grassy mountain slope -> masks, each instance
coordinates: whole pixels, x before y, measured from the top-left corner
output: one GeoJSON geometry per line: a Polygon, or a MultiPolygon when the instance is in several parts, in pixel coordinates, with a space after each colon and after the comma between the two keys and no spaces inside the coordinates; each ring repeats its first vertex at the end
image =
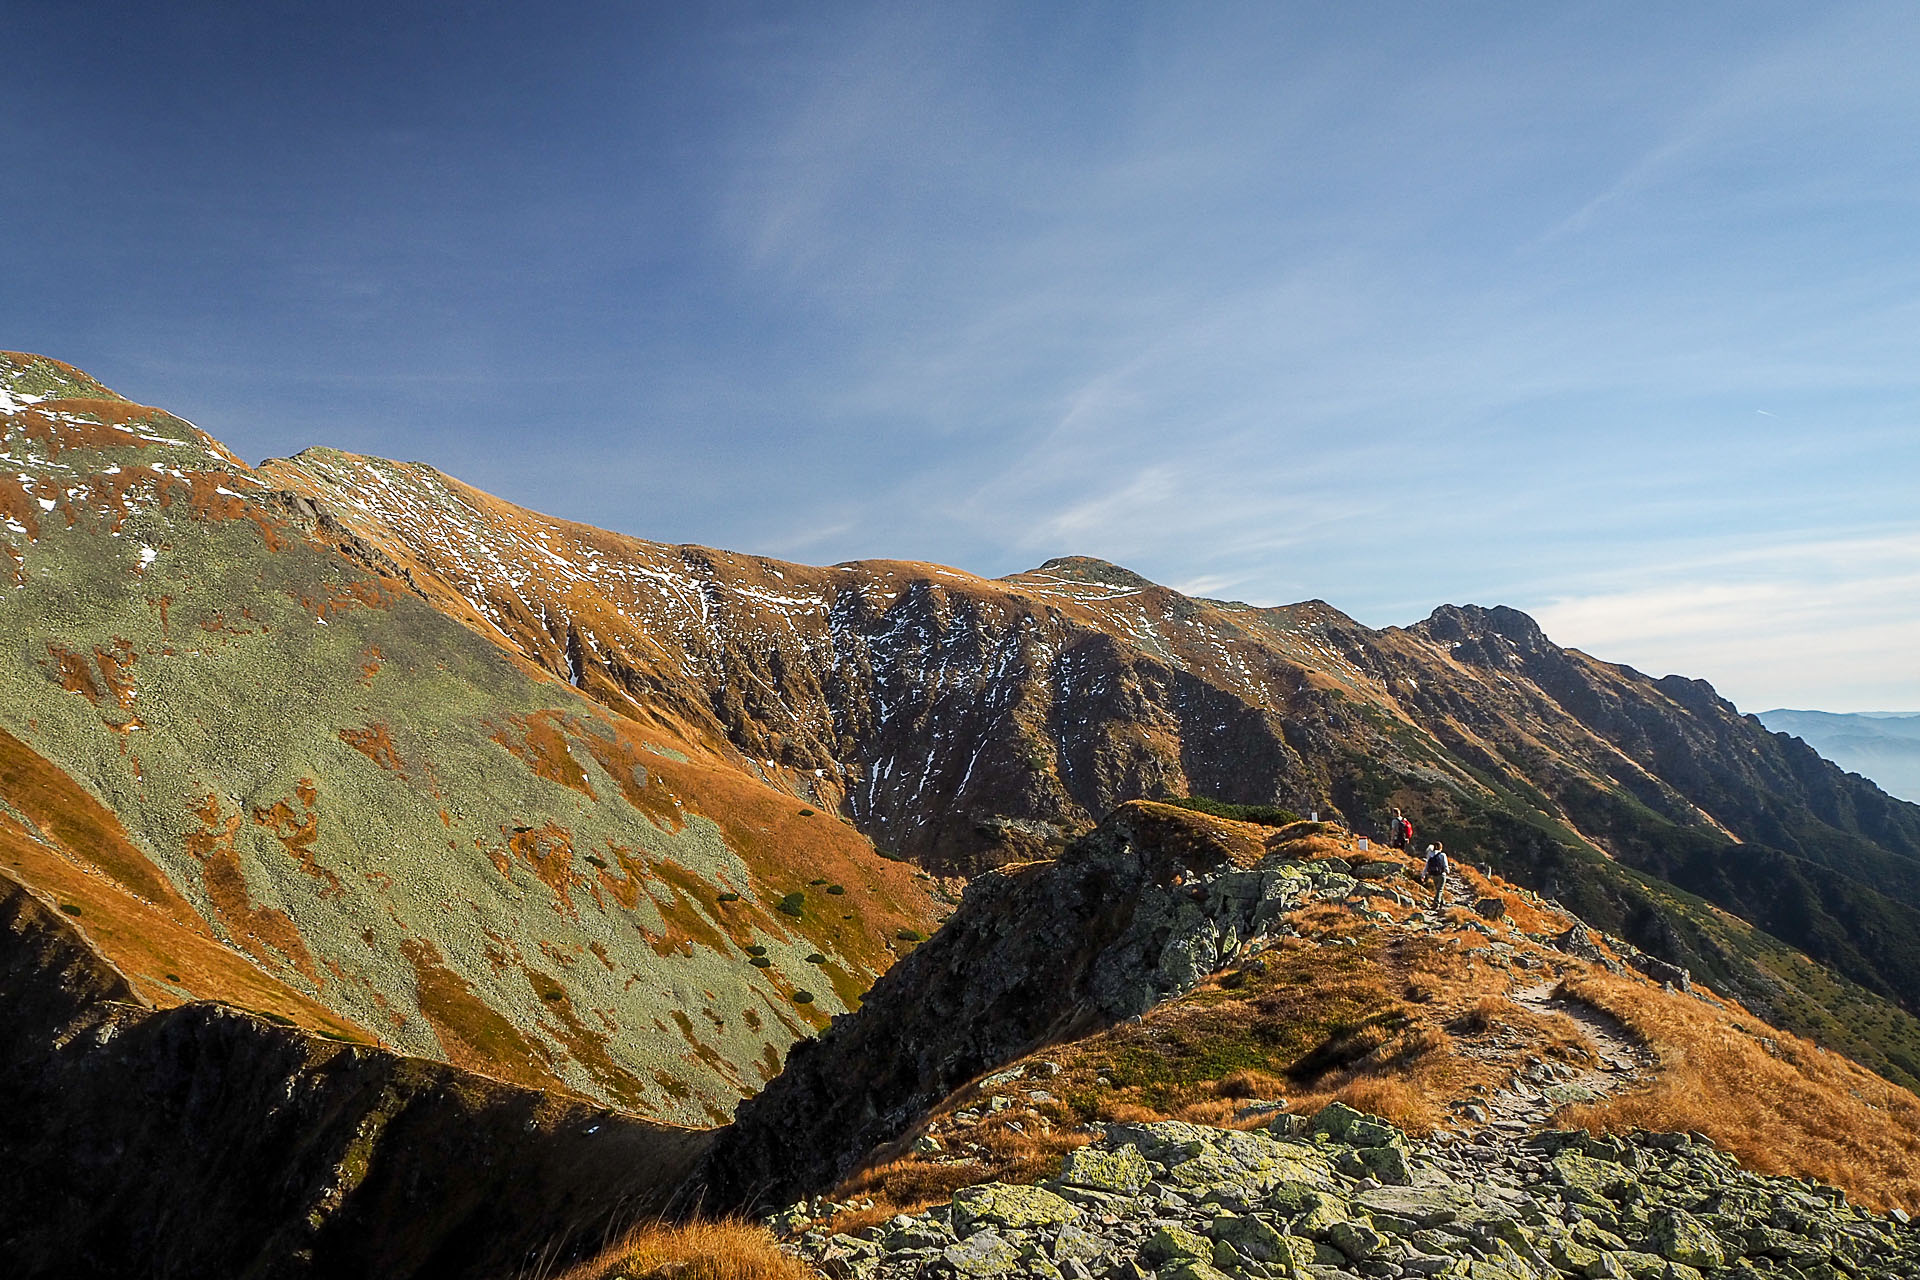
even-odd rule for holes
{"type": "Polygon", "coordinates": [[[36,892],[77,905],[81,927],[136,933],[152,954],[129,965],[151,999],[227,998],[339,1035],[360,1036],[524,1084],[573,1091],[646,1114],[698,1123],[718,1118],[775,1072],[785,1046],[848,1005],[888,961],[895,932],[928,926],[932,902],[910,868],[878,858],[853,829],[743,775],[671,714],[621,718],[331,545],[310,507],[267,483],[186,422],[119,399],[67,367],[30,356],[0,360],[0,418],[10,474],[0,480],[11,588],[0,595],[0,716],[9,782],[0,816],[12,870],[36,892]],[[49,810],[87,811],[110,839],[64,838],[47,828],[49,810]],[[259,975],[210,961],[209,938],[259,975]],[[167,917],[167,927],[124,927],[137,909],[167,917]],[[48,789],[68,788],[74,805],[36,801],[48,789]]]}
{"type": "MultiPolygon", "coordinates": [[[[819,568],[624,537],[517,509],[428,468],[316,449],[248,471],[190,429],[121,402],[49,362],[15,362],[18,396],[58,393],[80,409],[10,400],[24,451],[85,446],[94,488],[76,498],[25,485],[12,498],[17,563],[64,548],[39,578],[85,588],[36,596],[34,573],[18,567],[20,739],[76,776],[158,852],[169,876],[216,928],[354,1023],[420,1051],[525,1062],[527,1074],[688,1118],[704,1113],[653,1077],[677,1054],[702,1095],[749,1092],[775,1061],[752,1055],[848,1002],[889,960],[888,939],[932,911],[902,870],[872,863],[837,814],[888,853],[959,871],[1056,850],[1119,802],[1185,794],[1329,813],[1367,831],[1396,803],[1465,856],[1488,860],[1644,948],[1699,971],[1759,1010],[1909,1077],[1920,988],[1920,812],[1765,730],[1692,680],[1655,680],[1556,646],[1514,610],[1445,606],[1416,627],[1369,630],[1318,601],[1270,609],[1185,597],[1100,561],[1072,557],[996,582],[931,565],[878,561],[819,568]],[[553,959],[476,938],[434,877],[486,872],[546,889],[553,959]],[[393,803],[407,832],[431,831],[433,877],[316,879],[300,862],[308,831],[333,833],[363,861],[384,855],[372,810],[393,803]],[[282,927],[247,895],[269,880],[330,935],[372,910],[381,961],[340,954],[343,981],[262,939],[282,927]],[[649,981],[644,965],[579,960],[620,931],[578,913],[640,913],[656,973],[691,963],[701,976],[649,981]],[[617,1039],[655,1021],[674,1053],[586,1069],[617,1039]],[[535,1021],[560,1070],[492,1024],[472,1024],[465,988],[512,1026],[535,1021]],[[39,521],[74,510],[103,525],[91,536],[42,537],[39,521]],[[150,705],[179,708],[163,745],[126,726],[150,705]],[[233,779],[195,776],[207,752],[247,757],[233,779]],[[434,995],[394,1014],[378,1006],[409,981],[434,995]],[[816,896],[792,926],[768,908],[796,890],[816,896]],[[254,861],[238,879],[222,871],[227,830],[254,861]],[[159,476],[111,460],[185,451],[159,476]],[[622,1015],[618,1001],[651,981],[652,1013],[622,1015]],[[155,802],[128,773],[158,767],[168,779],[155,802]],[[766,973],[741,975],[744,946],[768,946],[766,973]],[[321,673],[292,689],[260,677],[281,670],[321,673]],[[475,795],[512,799],[471,814],[475,795]]],[[[469,891],[466,914],[510,913],[495,935],[520,938],[529,918],[469,891]]]]}

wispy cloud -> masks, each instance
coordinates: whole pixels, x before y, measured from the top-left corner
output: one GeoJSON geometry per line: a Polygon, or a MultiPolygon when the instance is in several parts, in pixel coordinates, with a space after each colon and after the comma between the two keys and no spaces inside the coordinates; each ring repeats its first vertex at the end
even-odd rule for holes
{"type": "Polygon", "coordinates": [[[1554,640],[1657,674],[1674,672],[1707,677],[1746,711],[1786,705],[1841,710],[1880,710],[1920,703],[1920,533],[1895,535],[1753,545],[1672,565],[1640,565],[1631,576],[1640,582],[1560,597],[1532,611],[1554,640]]]}

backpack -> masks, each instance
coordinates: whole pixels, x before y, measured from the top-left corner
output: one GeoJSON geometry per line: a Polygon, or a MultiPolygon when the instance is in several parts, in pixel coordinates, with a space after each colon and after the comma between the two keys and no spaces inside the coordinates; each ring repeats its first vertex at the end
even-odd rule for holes
{"type": "Polygon", "coordinates": [[[1444,874],[1447,869],[1447,855],[1442,850],[1433,850],[1427,854],[1424,868],[1426,877],[1430,879],[1437,874],[1444,874]]]}
{"type": "Polygon", "coordinates": [[[1397,836],[1405,843],[1411,845],[1413,838],[1413,829],[1409,820],[1403,816],[1398,821],[1398,827],[1397,836]]]}

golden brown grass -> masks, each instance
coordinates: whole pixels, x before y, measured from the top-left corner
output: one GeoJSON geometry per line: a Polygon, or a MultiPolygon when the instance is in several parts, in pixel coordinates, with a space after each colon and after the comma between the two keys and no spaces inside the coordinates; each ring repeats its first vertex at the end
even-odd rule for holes
{"type": "Polygon", "coordinates": [[[1877,1208],[1920,1208],[1920,1099],[1841,1056],[1733,1010],[1711,1009],[1691,997],[1668,993],[1638,980],[1597,973],[1568,980],[1570,994],[1614,1015],[1658,1055],[1652,1084],[1607,1101],[1562,1112],[1561,1123],[1602,1132],[1641,1128],[1665,1131],[1700,1131],[1757,1172],[1815,1176],[1842,1188],[1858,1201],[1877,1208]]]}
{"type": "Polygon", "coordinates": [[[1420,1133],[1430,1132],[1442,1117],[1431,1096],[1414,1082],[1407,1079],[1365,1076],[1351,1080],[1334,1093],[1334,1098],[1357,1110],[1381,1117],[1409,1132],[1420,1133]]]}
{"type": "Polygon", "coordinates": [[[1283,1096],[1288,1086],[1282,1078],[1269,1072],[1247,1068],[1231,1072],[1214,1083],[1213,1090],[1220,1097],[1226,1099],[1238,1099],[1257,1098],[1269,1099],[1283,1096]]]}
{"type": "Polygon", "coordinates": [[[841,1212],[833,1217],[833,1230],[852,1231],[887,1220],[898,1213],[912,1213],[947,1200],[961,1187],[988,1181],[1032,1183],[1056,1174],[1066,1153],[1091,1141],[1091,1134],[1053,1128],[1050,1119],[1029,1108],[988,1117],[970,1127],[947,1134],[948,1145],[969,1147],[969,1157],[961,1161],[944,1162],[914,1154],[895,1155],[856,1172],[837,1187],[831,1197],[838,1201],[872,1201],[872,1207],[841,1212]]]}
{"type": "Polygon", "coordinates": [[[1083,1122],[1182,1120],[1231,1128],[1262,1124],[1265,1113],[1243,1114],[1245,1099],[1285,1097],[1290,1111],[1307,1114],[1335,1099],[1421,1135],[1447,1123],[1451,1103],[1478,1098],[1537,1054],[1592,1065],[1596,1052],[1579,1023],[1513,1000],[1515,990],[1566,972],[1562,993],[1612,1013],[1656,1052],[1660,1063],[1649,1086],[1602,1104],[1564,1112],[1560,1121],[1600,1129],[1700,1130],[1757,1170],[1817,1175],[1875,1206],[1920,1205],[1920,1100],[1843,1059],[1768,1027],[1724,1003],[1667,994],[1637,977],[1608,975],[1522,936],[1563,930],[1570,921],[1536,906],[1509,887],[1468,872],[1467,884],[1475,893],[1498,892],[1511,920],[1490,929],[1513,949],[1494,951],[1478,917],[1455,908],[1437,933],[1407,932],[1364,921],[1336,903],[1315,903],[1288,917],[1303,937],[1278,941],[1259,958],[1130,1023],[1044,1051],[1063,1070],[1043,1083],[1055,1100],[1034,1105],[1026,1097],[1034,1082],[958,1093],[935,1115],[936,1128],[960,1164],[906,1156],[900,1148],[835,1191],[838,1199],[871,1199],[875,1207],[834,1221],[841,1230],[946,1200],[961,1186],[993,1179],[1024,1181],[1052,1173],[1083,1122]],[[996,1091],[1016,1105],[956,1129],[950,1118],[996,1091]]]}
{"type": "Polygon", "coordinates": [[[740,1220],[698,1220],[680,1225],[652,1224],[637,1229],[618,1246],[566,1273],[560,1280],[809,1280],[813,1272],[798,1260],[782,1252],[767,1228],[740,1220]]]}
{"type": "Polygon", "coordinates": [[[985,1161],[973,1160],[945,1163],[910,1155],[858,1171],[833,1191],[834,1199],[846,1201],[872,1201],[872,1207],[841,1212],[832,1216],[831,1231],[853,1233],[902,1213],[913,1213],[948,1200],[959,1188],[984,1182],[1001,1180],[985,1161]]]}
{"type": "Polygon", "coordinates": [[[1462,1030],[1475,1033],[1483,1033],[1501,1028],[1509,1024],[1519,1012],[1518,1007],[1505,996],[1490,996],[1479,998],[1459,1016],[1457,1023],[1462,1030]]]}

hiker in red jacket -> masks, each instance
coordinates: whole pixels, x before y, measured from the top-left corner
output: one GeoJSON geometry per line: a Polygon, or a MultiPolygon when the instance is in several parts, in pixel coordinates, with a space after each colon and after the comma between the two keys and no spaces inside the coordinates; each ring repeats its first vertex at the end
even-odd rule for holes
{"type": "Polygon", "coordinates": [[[1412,825],[1399,808],[1395,808],[1389,826],[1389,844],[1393,848],[1411,853],[1414,847],[1412,825]]]}

